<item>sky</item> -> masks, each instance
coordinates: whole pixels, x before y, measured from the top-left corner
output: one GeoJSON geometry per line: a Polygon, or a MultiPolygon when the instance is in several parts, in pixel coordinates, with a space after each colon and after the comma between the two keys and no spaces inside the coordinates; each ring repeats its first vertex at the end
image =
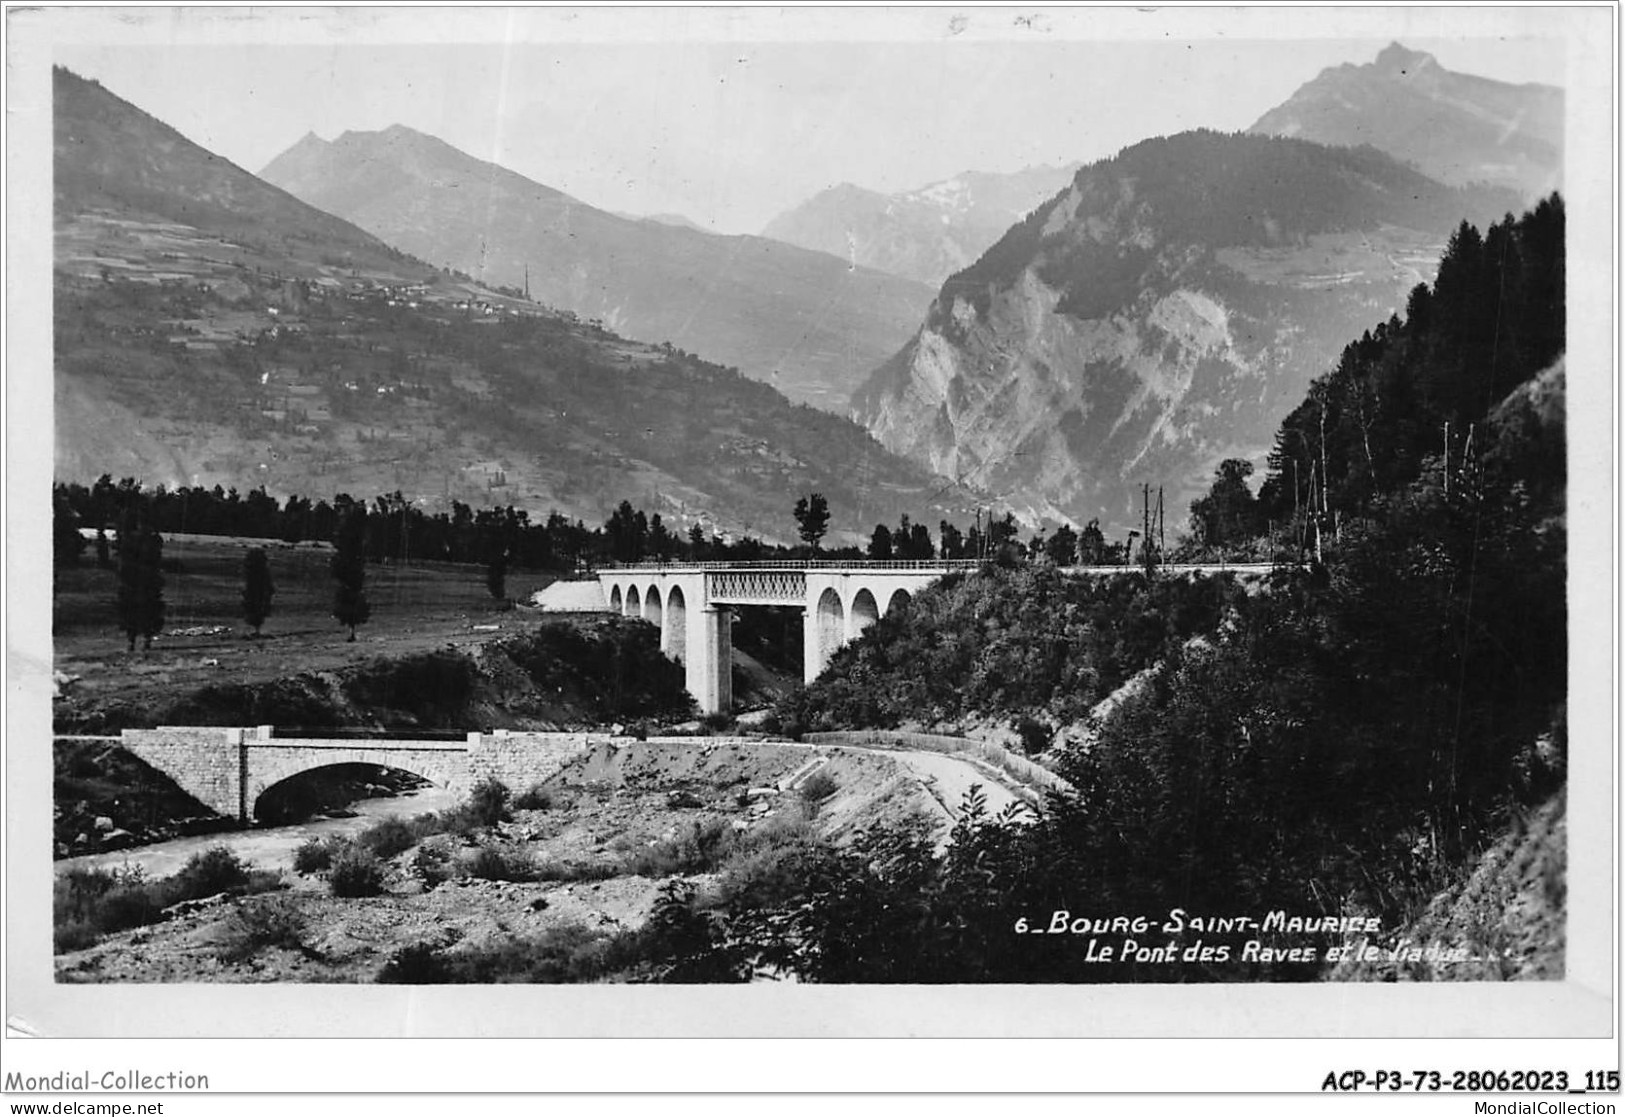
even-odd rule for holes
{"type": "Polygon", "coordinates": [[[453,15],[438,9],[159,9],[136,15],[90,10],[67,13],[55,26],[51,57],[171,125],[192,140],[255,172],[309,131],[322,137],[405,124],[608,210],[637,214],[676,213],[721,232],[752,233],[823,188],[845,182],[885,192],[916,188],[966,170],[998,171],[1103,158],[1140,139],[1196,127],[1242,130],[1326,66],[1368,62],[1392,40],[1434,54],[1445,67],[1504,80],[1565,84],[1564,19],[1516,9],[1188,9],[971,7],[931,9],[475,9],[453,15]]]}

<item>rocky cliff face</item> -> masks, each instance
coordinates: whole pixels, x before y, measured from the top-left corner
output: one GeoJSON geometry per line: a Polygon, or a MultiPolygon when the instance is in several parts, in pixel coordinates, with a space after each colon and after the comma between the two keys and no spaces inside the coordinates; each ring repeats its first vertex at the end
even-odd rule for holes
{"type": "Polygon", "coordinates": [[[774,219],[762,233],[767,237],[845,258],[854,264],[935,285],[972,263],[1012,225],[1070,181],[1078,166],[1032,167],[1013,173],[967,172],[917,190],[886,194],[846,184],[830,188],[774,219]]]}
{"type": "Polygon", "coordinates": [[[1170,519],[1182,525],[1188,502],[1205,489],[1216,462],[1231,456],[1261,461],[1280,419],[1347,342],[1401,306],[1410,287],[1427,280],[1454,225],[1495,215],[1514,200],[1504,192],[1464,191],[1442,186],[1372,150],[1334,149],[1294,140],[1198,132],[1145,142],[1079,171],[1071,186],[1036,210],[973,265],[944,284],[919,334],[853,395],[853,413],[889,448],[986,489],[1033,514],[1080,521],[1097,516],[1114,529],[1138,526],[1141,485],[1165,486],[1170,519]]]}
{"type": "Polygon", "coordinates": [[[1250,129],[1253,133],[1296,137],[1334,145],[1369,144],[1419,168],[1430,177],[1449,184],[1488,183],[1516,189],[1527,202],[1561,187],[1565,93],[1559,88],[1534,83],[1515,85],[1446,70],[1430,55],[1393,43],[1368,64],[1330,67],[1299,89],[1289,100],[1264,115],[1250,129]]]}

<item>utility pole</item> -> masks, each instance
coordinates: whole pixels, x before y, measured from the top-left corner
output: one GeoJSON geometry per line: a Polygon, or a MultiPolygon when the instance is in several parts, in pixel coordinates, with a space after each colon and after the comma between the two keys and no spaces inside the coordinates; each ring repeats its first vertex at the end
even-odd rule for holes
{"type": "Polygon", "coordinates": [[[1164,503],[1164,491],[1163,486],[1159,485],[1159,493],[1157,510],[1158,526],[1158,545],[1157,552],[1159,560],[1166,554],[1164,503]]]}
{"type": "Polygon", "coordinates": [[[1443,427],[1443,440],[1444,456],[1443,460],[1444,470],[1444,493],[1447,498],[1449,494],[1449,482],[1450,478],[1449,463],[1449,421],[1445,420],[1443,427]]]}
{"type": "Polygon", "coordinates": [[[1153,560],[1151,545],[1152,540],[1151,529],[1151,518],[1149,502],[1149,484],[1144,482],[1142,496],[1142,551],[1147,577],[1151,576],[1153,560]]]}

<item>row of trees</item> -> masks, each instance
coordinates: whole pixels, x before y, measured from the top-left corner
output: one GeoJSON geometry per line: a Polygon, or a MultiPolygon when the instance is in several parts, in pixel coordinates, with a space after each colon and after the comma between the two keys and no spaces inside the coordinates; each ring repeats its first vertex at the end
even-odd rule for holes
{"type": "Polygon", "coordinates": [[[799,498],[792,512],[803,548],[799,551],[747,536],[728,540],[694,522],[685,532],[623,500],[598,529],[554,512],[538,523],[512,505],[479,509],[454,500],[450,512],[429,513],[397,491],[364,502],[344,493],[314,501],[296,494],[282,502],[259,487],[244,494],[220,486],[147,489],[133,477],[115,481],[106,473],[92,485],[57,483],[54,494],[57,567],[76,563],[85,546],[79,528],[113,529],[135,506],[154,531],[302,541],[335,541],[351,518],[362,524],[357,545],[367,562],[447,561],[487,565],[494,595],[501,596],[506,571],[515,568],[568,572],[611,562],[668,561],[745,561],[813,554],[835,559],[1047,559],[1059,564],[1124,562],[1128,555],[1127,543],[1108,543],[1095,520],[1080,531],[1066,525],[1023,541],[1013,514],[978,521],[967,530],[943,519],[935,535],[905,514],[895,527],[878,523],[865,547],[821,548],[832,515],[827,499],[818,491],[799,498]]]}

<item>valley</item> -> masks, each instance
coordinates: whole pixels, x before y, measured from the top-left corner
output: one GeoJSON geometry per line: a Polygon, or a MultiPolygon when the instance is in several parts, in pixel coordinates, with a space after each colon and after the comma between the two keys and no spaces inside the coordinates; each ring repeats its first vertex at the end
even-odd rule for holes
{"type": "MultiPolygon", "coordinates": [[[[1561,979],[1565,967],[1570,683],[1567,209],[1544,184],[1561,164],[1550,89],[1465,78],[1395,43],[1369,65],[1329,68],[1244,133],[1198,127],[1140,138],[1105,158],[918,177],[919,189],[817,188],[754,236],[721,235],[681,217],[625,217],[503,166],[504,143],[440,140],[425,121],[314,132],[249,174],[94,81],[53,69],[51,686],[53,975],[57,983],[1000,985],[1561,979]],[[1072,941],[1047,926],[1111,927],[1196,912],[1156,942],[1072,941]],[[1460,141],[1431,152],[1393,118],[1405,114],[1460,141]],[[1388,960],[1355,966],[1345,952],[1369,944],[1388,960]]],[[[705,178],[722,213],[762,122],[742,115],[730,140],[661,172],[705,178]]],[[[538,84],[513,119],[553,121],[526,141],[561,154],[590,127],[546,114],[538,84]]],[[[691,105],[674,92],[638,126],[677,148],[691,105]]],[[[724,69],[748,81],[744,48],[724,69]]]]}

